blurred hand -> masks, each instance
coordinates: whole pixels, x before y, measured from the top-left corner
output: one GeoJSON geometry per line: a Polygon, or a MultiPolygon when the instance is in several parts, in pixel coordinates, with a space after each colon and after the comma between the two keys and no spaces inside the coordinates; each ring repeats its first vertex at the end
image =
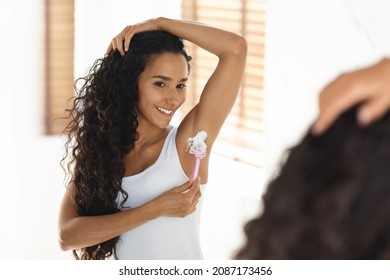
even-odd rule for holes
{"type": "Polygon", "coordinates": [[[105,53],[107,55],[112,51],[118,50],[123,57],[125,53],[127,51],[128,51],[132,37],[137,33],[150,30],[157,30],[157,20],[155,19],[151,19],[146,21],[132,25],[126,26],[117,36],[113,38],[105,53]]]}
{"type": "Polygon", "coordinates": [[[189,181],[182,185],[174,188],[162,194],[153,200],[159,210],[160,216],[184,217],[192,213],[196,210],[196,206],[201,196],[200,187],[200,177],[199,177],[193,181],[189,181]]]}
{"type": "Polygon", "coordinates": [[[341,114],[358,103],[363,102],[362,106],[359,109],[357,118],[359,123],[363,125],[368,125],[379,118],[386,113],[390,106],[390,59],[384,59],[374,65],[355,71],[343,74],[326,86],[319,95],[319,115],[312,128],[313,133],[319,135],[326,131],[337,118],[341,114]]]}

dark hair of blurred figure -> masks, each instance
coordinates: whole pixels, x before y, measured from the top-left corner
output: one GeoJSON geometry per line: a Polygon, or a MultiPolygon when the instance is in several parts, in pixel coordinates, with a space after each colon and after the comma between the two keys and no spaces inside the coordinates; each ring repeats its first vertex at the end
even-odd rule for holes
{"type": "Polygon", "coordinates": [[[246,243],[236,256],[237,259],[349,259],[390,259],[390,113],[386,114],[382,119],[369,126],[363,127],[356,122],[356,114],[358,105],[343,114],[326,133],[320,136],[315,136],[308,132],[298,144],[290,150],[278,173],[269,184],[262,199],[263,210],[260,215],[247,223],[245,227],[246,243]]]}

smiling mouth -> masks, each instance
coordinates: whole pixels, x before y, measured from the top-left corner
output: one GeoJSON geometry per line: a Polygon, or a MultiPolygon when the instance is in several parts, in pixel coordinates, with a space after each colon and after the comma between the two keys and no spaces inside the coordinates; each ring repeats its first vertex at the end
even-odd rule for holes
{"type": "Polygon", "coordinates": [[[174,111],[172,110],[167,109],[162,107],[156,106],[156,109],[160,112],[166,115],[171,116],[172,116],[174,111]]]}

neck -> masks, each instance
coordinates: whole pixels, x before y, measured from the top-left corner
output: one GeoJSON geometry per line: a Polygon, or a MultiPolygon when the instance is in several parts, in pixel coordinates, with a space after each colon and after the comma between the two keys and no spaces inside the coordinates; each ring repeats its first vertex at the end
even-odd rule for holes
{"type": "Polygon", "coordinates": [[[167,132],[167,128],[160,128],[149,124],[145,124],[145,123],[141,121],[138,126],[137,131],[138,137],[134,145],[138,147],[147,146],[154,143],[160,139],[161,139],[161,137],[165,136],[167,132]]]}

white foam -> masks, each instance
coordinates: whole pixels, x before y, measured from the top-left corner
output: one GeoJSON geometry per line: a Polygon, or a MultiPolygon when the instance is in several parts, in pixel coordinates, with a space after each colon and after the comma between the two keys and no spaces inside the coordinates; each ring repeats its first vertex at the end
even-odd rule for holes
{"type": "Polygon", "coordinates": [[[196,152],[204,154],[206,154],[207,145],[205,142],[207,137],[207,133],[204,131],[199,131],[193,138],[189,138],[187,142],[188,142],[188,146],[190,150],[190,152],[196,152]]]}

